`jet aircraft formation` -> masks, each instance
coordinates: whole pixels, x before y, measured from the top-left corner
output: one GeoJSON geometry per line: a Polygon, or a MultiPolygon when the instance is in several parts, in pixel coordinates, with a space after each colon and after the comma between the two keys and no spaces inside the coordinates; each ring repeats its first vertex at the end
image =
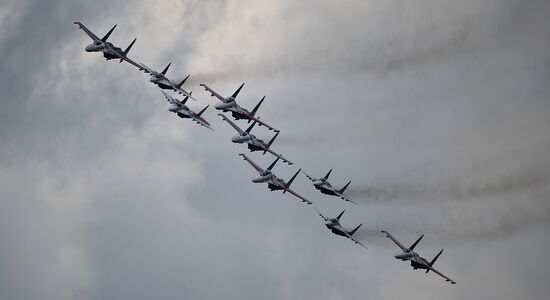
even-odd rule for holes
{"type": "MultiPolygon", "coordinates": [[[[269,153],[276,158],[265,170],[243,153],[239,154],[259,174],[252,179],[252,183],[266,183],[270,191],[280,190],[283,194],[287,192],[310,206],[313,202],[289,188],[301,171],[313,182],[313,186],[323,194],[337,197],[345,201],[358,205],[343,193],[352,181],[350,181],[339,189],[333,187],[328,180],[332,170],[331,168],[323,178],[316,178],[306,173],[300,168],[288,181],[278,178],[272,171],[279,160],[293,166],[292,162],[271,148],[280,131],[261,120],[257,113],[265,98],[265,95],[251,111],[244,108],[237,104],[236,99],[244,85],[243,82],[231,96],[225,98],[204,83],[199,85],[214,97],[218,98],[219,102],[215,104],[215,109],[224,112],[230,112],[232,117],[236,120],[246,120],[250,125],[244,130],[222,113],[217,114],[239,133],[231,138],[232,143],[246,144],[251,152],[259,151],[264,154],[269,153]],[[263,140],[250,133],[256,125],[263,126],[275,133],[267,143],[263,140]]],[[[92,39],[92,43],[85,47],[85,52],[101,52],[105,59],[124,61],[150,75],[150,81],[161,89],[164,97],[170,104],[168,110],[183,118],[187,118],[209,129],[213,130],[210,123],[201,116],[208,109],[208,105],[198,112],[194,112],[186,105],[187,99],[197,100],[192,96],[192,92],[182,89],[183,85],[189,77],[188,74],[179,84],[165,77],[171,62],[160,72],[154,70],[142,63],[138,63],[128,57],[128,53],[136,41],[135,38],[124,51],[120,48],[107,41],[117,25],[114,25],[101,39],[80,22],[73,22],[92,39]],[[184,96],[184,100],[178,100],[163,90],[171,90],[184,96]]],[[[430,262],[413,251],[423,237],[423,234],[408,248],[404,246],[387,231],[380,231],[391,240],[402,250],[393,257],[403,261],[409,261],[413,269],[422,269],[436,273],[452,284],[456,282],[432,267],[443,251],[442,249],[430,262]]],[[[326,222],[325,226],[334,234],[345,237],[366,249],[365,245],[354,237],[354,233],[363,225],[361,224],[352,229],[345,229],[340,223],[340,219],[343,215],[344,211],[334,218],[323,215],[318,209],[314,207],[319,216],[326,222]]]]}

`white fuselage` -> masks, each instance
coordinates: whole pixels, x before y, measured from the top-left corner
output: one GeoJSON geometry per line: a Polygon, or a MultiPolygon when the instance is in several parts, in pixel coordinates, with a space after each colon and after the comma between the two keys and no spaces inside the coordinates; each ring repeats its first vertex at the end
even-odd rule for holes
{"type": "Polygon", "coordinates": [[[183,106],[169,105],[171,106],[167,109],[170,111],[176,113],[183,114],[189,116],[191,116],[191,112],[187,106],[183,106]]]}
{"type": "Polygon", "coordinates": [[[255,183],[260,183],[273,182],[274,180],[274,175],[270,172],[269,171],[264,174],[261,174],[256,176],[252,178],[252,182],[255,183]]]}
{"type": "Polygon", "coordinates": [[[215,108],[218,110],[227,111],[234,111],[236,106],[236,103],[234,99],[230,98],[229,98],[224,101],[219,102],[215,104],[215,108]]]}
{"type": "Polygon", "coordinates": [[[103,42],[97,41],[93,43],[86,46],[85,49],[86,52],[102,52],[105,50],[106,46],[107,45],[103,42]]]}
{"type": "Polygon", "coordinates": [[[318,179],[312,184],[317,188],[321,188],[332,189],[332,187],[328,181],[327,182],[324,178],[322,179],[318,179]]]}
{"type": "Polygon", "coordinates": [[[252,138],[251,135],[245,132],[245,133],[233,136],[231,139],[232,142],[235,143],[245,143],[250,142],[252,138]]]}

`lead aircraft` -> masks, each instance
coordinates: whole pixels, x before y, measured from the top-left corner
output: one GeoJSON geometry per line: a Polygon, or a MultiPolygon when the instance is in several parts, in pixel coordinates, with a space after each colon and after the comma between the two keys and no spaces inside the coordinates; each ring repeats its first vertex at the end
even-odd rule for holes
{"type": "Polygon", "coordinates": [[[200,86],[204,87],[206,91],[210,92],[212,97],[213,95],[221,101],[215,105],[215,108],[224,112],[231,111],[232,116],[237,120],[244,119],[248,120],[248,122],[252,121],[256,121],[260,125],[266,126],[269,130],[279,131],[255,117],[257,111],[265,99],[265,95],[258,103],[251,112],[243,108],[236,103],[236,98],[240,91],[244,85],[244,82],[231,96],[226,98],[222,96],[212,89],[205,84],[200,84],[200,86]]]}
{"type": "Polygon", "coordinates": [[[271,146],[276,138],[280,132],[278,130],[276,133],[271,139],[268,143],[258,138],[254,135],[250,133],[253,128],[257,122],[255,121],[244,131],[223,114],[217,114],[220,116],[231,126],[236,130],[239,134],[232,137],[231,140],[234,143],[240,143],[238,144],[247,143],[248,148],[251,152],[258,151],[263,151],[263,155],[268,152],[275,156],[279,158],[284,162],[290,165],[294,164],[280,154],[279,154],[270,149],[271,146]]]}
{"type": "Polygon", "coordinates": [[[161,91],[168,102],[171,104],[168,110],[177,114],[181,118],[189,118],[191,119],[200,125],[205,127],[211,130],[213,130],[208,122],[203,118],[201,116],[204,112],[209,106],[207,106],[197,113],[194,112],[185,105],[185,104],[189,98],[187,95],[183,100],[179,101],[169,95],[163,91],[161,91]]]}
{"type": "Polygon", "coordinates": [[[312,202],[290,189],[290,186],[294,180],[301,170],[299,170],[293,175],[289,181],[285,182],[284,180],[280,179],[274,174],[272,172],[273,167],[274,167],[280,158],[278,156],[275,161],[265,170],[260,167],[254,162],[248,158],[245,154],[238,154],[241,156],[260,174],[252,179],[252,182],[257,183],[267,183],[270,191],[278,190],[282,190],[283,194],[288,192],[295,196],[304,202],[308,204],[312,204],[312,202]]]}
{"type": "Polygon", "coordinates": [[[407,248],[404,246],[388,232],[383,230],[382,232],[396,244],[402,251],[401,251],[394,255],[395,258],[404,261],[410,261],[411,265],[414,269],[425,269],[427,274],[430,271],[432,271],[444,278],[448,282],[452,284],[456,284],[456,282],[432,267],[443,251],[443,248],[430,262],[413,251],[414,249],[423,237],[422,234],[411,246],[407,248]]]}
{"type": "Polygon", "coordinates": [[[115,59],[120,59],[119,63],[120,62],[125,61],[139,68],[140,66],[135,62],[127,57],[127,55],[131,48],[135,44],[136,38],[130,44],[124,51],[120,48],[115,46],[111,43],[107,41],[109,37],[116,27],[118,25],[114,25],[101,39],[97,36],[80,22],[73,22],[81,29],[93,40],[93,43],[86,46],[85,49],[86,52],[102,52],[104,57],[108,60],[115,59]]]}
{"type": "Polygon", "coordinates": [[[346,237],[350,239],[355,243],[367,249],[367,247],[359,241],[354,238],[353,235],[362,225],[362,224],[358,225],[357,227],[351,230],[347,230],[343,228],[339,222],[340,218],[341,218],[345,211],[345,210],[340,213],[337,217],[333,218],[329,218],[323,215],[319,210],[315,209],[319,215],[326,222],[325,226],[335,234],[341,236],[346,237]]]}

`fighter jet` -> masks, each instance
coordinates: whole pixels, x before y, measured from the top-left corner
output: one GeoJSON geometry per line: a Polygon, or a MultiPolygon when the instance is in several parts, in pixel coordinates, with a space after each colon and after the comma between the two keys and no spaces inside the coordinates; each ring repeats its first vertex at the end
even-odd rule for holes
{"type": "Polygon", "coordinates": [[[185,104],[189,98],[187,95],[183,100],[179,101],[169,95],[163,91],[161,91],[168,102],[171,104],[168,110],[177,114],[181,118],[189,118],[201,125],[211,130],[213,130],[208,122],[204,118],[200,117],[209,106],[207,106],[203,109],[200,112],[196,113],[189,109],[185,104]]]}
{"type": "Polygon", "coordinates": [[[308,204],[312,204],[312,202],[290,189],[290,186],[298,174],[299,174],[300,170],[295,173],[287,183],[285,181],[276,177],[276,175],[272,173],[272,170],[280,158],[278,156],[275,161],[265,170],[260,167],[246,156],[245,154],[238,154],[241,156],[260,174],[252,179],[252,182],[257,183],[267,183],[268,187],[271,191],[278,190],[282,190],[283,194],[288,192],[295,196],[304,202],[308,204]]]}
{"type": "Polygon", "coordinates": [[[322,193],[325,194],[339,197],[344,200],[352,203],[357,205],[359,205],[348,198],[343,194],[344,192],[351,182],[350,181],[344,186],[340,189],[335,189],[328,181],[328,177],[330,176],[332,169],[330,169],[326,175],[322,178],[318,179],[311,176],[304,172],[303,172],[306,176],[308,178],[313,182],[314,187],[322,193]]]}
{"type": "Polygon", "coordinates": [[[278,130],[268,143],[267,143],[260,139],[259,139],[254,135],[250,133],[253,128],[257,122],[255,121],[244,131],[223,114],[217,114],[220,116],[236,130],[239,134],[232,137],[231,141],[234,143],[240,143],[238,144],[246,143],[251,152],[258,151],[263,151],[263,155],[268,152],[279,158],[284,162],[291,165],[294,164],[280,154],[279,154],[270,149],[270,147],[280,132],[278,130]]]}
{"type": "Polygon", "coordinates": [[[127,55],[131,48],[135,44],[136,38],[130,44],[124,51],[120,48],[115,46],[107,40],[116,27],[118,25],[114,25],[107,33],[104,37],[100,39],[91,31],[80,22],[73,22],[81,29],[93,40],[93,43],[85,47],[85,51],[90,52],[102,52],[104,57],[108,60],[115,59],[120,59],[119,63],[120,62],[125,61],[139,68],[140,66],[135,62],[127,57],[127,55]]]}
{"type": "Polygon", "coordinates": [[[232,116],[237,120],[242,119],[246,119],[250,124],[250,121],[256,121],[260,125],[266,126],[269,130],[279,131],[255,117],[255,115],[260,106],[264,102],[265,96],[258,103],[251,112],[239,106],[236,102],[236,98],[240,91],[244,85],[244,82],[229,98],[225,98],[210,88],[205,84],[200,84],[200,86],[204,87],[206,91],[210,92],[211,96],[215,96],[221,101],[215,105],[215,108],[224,112],[231,111],[232,116]]]}
{"type": "Polygon", "coordinates": [[[180,82],[176,84],[165,76],[171,64],[170,62],[163,70],[164,71],[158,72],[148,67],[142,63],[139,64],[139,69],[143,71],[148,74],[151,74],[150,81],[158,86],[162,89],[166,89],[171,90],[190,98],[196,101],[195,97],[192,97],[190,92],[188,92],[181,88],[185,82],[189,77],[189,75],[180,82]]]}
{"type": "Polygon", "coordinates": [[[357,227],[352,230],[349,231],[343,228],[339,222],[340,218],[344,214],[345,210],[340,213],[337,217],[333,218],[329,218],[323,215],[319,210],[315,209],[321,218],[327,223],[325,224],[327,228],[337,235],[346,237],[350,239],[357,244],[367,249],[367,247],[353,237],[353,234],[363,225],[361,224],[357,226],[357,227]]]}
{"type": "Polygon", "coordinates": [[[452,284],[456,284],[456,282],[451,279],[434,268],[433,267],[435,262],[442,253],[443,249],[429,262],[424,258],[423,258],[413,251],[414,249],[423,237],[422,235],[408,248],[405,247],[388,232],[386,231],[380,231],[383,233],[395,243],[403,251],[401,251],[394,255],[395,258],[404,261],[409,260],[413,269],[425,269],[427,274],[431,270],[442,277],[448,282],[452,284]]]}

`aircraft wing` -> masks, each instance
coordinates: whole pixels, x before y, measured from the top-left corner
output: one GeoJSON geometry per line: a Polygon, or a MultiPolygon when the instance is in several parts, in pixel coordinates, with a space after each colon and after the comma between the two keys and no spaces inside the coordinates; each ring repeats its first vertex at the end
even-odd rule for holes
{"type": "Polygon", "coordinates": [[[146,73],[153,75],[158,75],[159,73],[150,68],[144,64],[143,63],[139,63],[138,65],[140,69],[141,70],[142,70],[146,73]]]}
{"type": "Polygon", "coordinates": [[[182,105],[182,104],[171,96],[166,93],[163,91],[161,91],[164,96],[169,103],[176,106],[181,107],[182,105]]]}
{"type": "Polygon", "coordinates": [[[244,131],[228,118],[223,114],[217,114],[220,116],[231,126],[238,132],[241,134],[245,132],[244,131]]]}
{"type": "Polygon", "coordinates": [[[242,109],[237,103],[236,107],[238,112],[243,115],[245,116],[252,121],[255,121],[259,124],[257,125],[262,125],[266,127],[270,130],[278,131],[278,130],[269,125],[262,121],[258,118],[254,117],[251,113],[246,110],[242,109]]]}
{"type": "Polygon", "coordinates": [[[304,171],[302,169],[302,172],[307,178],[313,182],[315,182],[317,179],[311,176],[304,171]]]}
{"type": "Polygon", "coordinates": [[[386,236],[387,237],[391,239],[397,246],[403,250],[404,250],[408,249],[402,245],[399,241],[392,236],[389,232],[382,230],[381,232],[385,234],[386,236]]]}
{"type": "Polygon", "coordinates": [[[359,206],[359,204],[351,200],[344,195],[342,194],[340,194],[340,198],[346,201],[354,204],[359,206]]]}
{"type": "Polygon", "coordinates": [[[225,99],[225,98],[209,87],[205,84],[202,84],[201,82],[200,86],[204,87],[207,92],[211,93],[211,96],[214,96],[218,98],[219,100],[224,101],[225,99]]]}
{"type": "Polygon", "coordinates": [[[451,283],[452,284],[456,284],[456,282],[450,278],[440,272],[434,268],[430,266],[428,266],[429,270],[433,271],[434,272],[444,278],[446,281],[451,283]]]}
{"type": "Polygon", "coordinates": [[[123,60],[127,62],[141,70],[143,69],[142,66],[126,56],[122,55],[121,55],[118,53],[114,54],[116,55],[123,60]]]}
{"type": "Polygon", "coordinates": [[[365,249],[369,249],[366,246],[359,241],[355,239],[355,238],[345,231],[346,232],[346,236],[354,242],[359,245],[365,248],[365,249]]]}
{"type": "Polygon", "coordinates": [[[293,163],[287,159],[282,156],[282,155],[275,152],[269,148],[265,149],[265,151],[266,151],[281,159],[284,162],[290,164],[288,165],[293,165],[293,163]]]}
{"type": "Polygon", "coordinates": [[[215,130],[212,127],[211,129],[210,123],[208,123],[205,119],[201,117],[196,115],[197,114],[193,114],[191,117],[194,121],[200,125],[205,127],[213,131],[215,130]]]}
{"type": "Polygon", "coordinates": [[[185,96],[187,96],[191,99],[195,101],[197,101],[197,99],[192,96],[191,93],[190,93],[186,91],[180,87],[176,87],[178,86],[173,82],[171,80],[167,80],[170,82],[172,89],[176,92],[185,96]]]}
{"type": "Polygon", "coordinates": [[[238,154],[243,157],[245,161],[247,161],[253,168],[257,170],[259,174],[265,173],[265,170],[260,167],[254,162],[248,158],[245,154],[238,154]]]}
{"type": "Polygon", "coordinates": [[[304,202],[308,204],[308,205],[313,203],[312,202],[308,200],[291,189],[282,184],[280,185],[283,190],[288,192],[300,199],[304,202]]]}
{"type": "Polygon", "coordinates": [[[100,38],[98,37],[91,31],[80,22],[75,22],[73,23],[79,26],[79,29],[81,29],[94,41],[100,40],[100,38]]]}
{"type": "Polygon", "coordinates": [[[317,208],[314,208],[315,210],[321,218],[325,221],[329,221],[329,218],[328,218],[321,213],[317,208]]]}

